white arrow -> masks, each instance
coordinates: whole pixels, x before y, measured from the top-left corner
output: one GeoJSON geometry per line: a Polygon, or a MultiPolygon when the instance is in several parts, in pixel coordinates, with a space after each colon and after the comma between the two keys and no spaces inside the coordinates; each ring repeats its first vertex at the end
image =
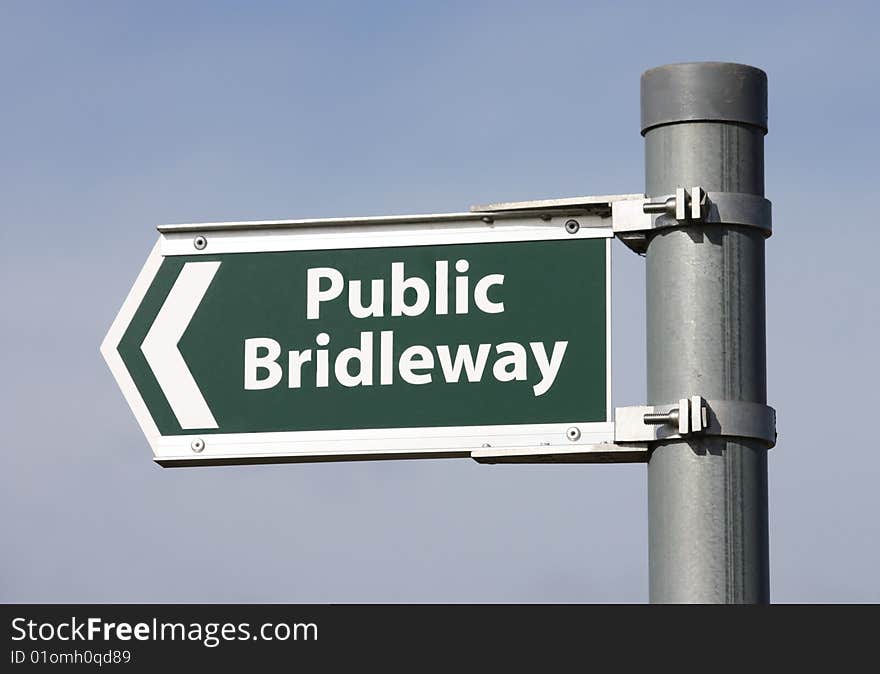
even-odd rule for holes
{"type": "Polygon", "coordinates": [[[217,261],[186,263],[180,273],[154,321],[142,344],[141,349],[180,425],[184,429],[219,428],[216,421],[178,348],[178,344],[209,287],[221,263],[217,261]]]}

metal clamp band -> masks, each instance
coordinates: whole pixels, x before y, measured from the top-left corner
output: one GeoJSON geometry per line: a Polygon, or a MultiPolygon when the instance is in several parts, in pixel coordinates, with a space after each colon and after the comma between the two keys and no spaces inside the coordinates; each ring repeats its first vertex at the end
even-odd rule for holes
{"type": "Polygon", "coordinates": [[[692,225],[723,224],[757,228],[768,238],[772,233],[772,211],[771,202],[762,196],[747,193],[707,192],[698,186],[688,189],[680,188],[673,194],[642,200],[621,200],[612,203],[612,225],[614,233],[629,247],[640,254],[645,252],[647,245],[647,234],[653,230],[692,225]]]}
{"type": "Polygon", "coordinates": [[[682,399],[674,404],[624,407],[616,408],[615,423],[615,443],[642,443],[683,438],[695,435],[747,438],[761,440],[771,449],[776,443],[776,414],[773,408],[764,404],[745,401],[721,400],[706,400],[699,396],[693,396],[688,399],[682,399]]]}

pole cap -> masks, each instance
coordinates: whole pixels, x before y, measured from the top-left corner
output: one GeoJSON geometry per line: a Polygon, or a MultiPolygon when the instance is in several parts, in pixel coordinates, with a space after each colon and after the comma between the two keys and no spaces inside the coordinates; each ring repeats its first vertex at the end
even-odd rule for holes
{"type": "Polygon", "coordinates": [[[661,66],[645,71],[641,77],[641,132],[644,136],[650,129],[667,124],[697,121],[715,121],[748,124],[767,132],[767,76],[763,70],[748,65],[720,62],[696,62],[661,66]]]}

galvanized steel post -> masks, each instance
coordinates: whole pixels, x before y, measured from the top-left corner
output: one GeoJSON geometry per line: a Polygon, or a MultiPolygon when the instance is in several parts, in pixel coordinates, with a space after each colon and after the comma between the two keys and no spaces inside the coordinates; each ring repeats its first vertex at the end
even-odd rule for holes
{"type": "MultiPolygon", "coordinates": [[[[661,404],[692,396],[766,403],[765,286],[764,235],[754,228],[721,224],[680,226],[652,233],[647,249],[647,387],[649,404],[661,404]]],[[[769,570],[767,488],[767,449],[758,440],[696,437],[656,443],[650,450],[648,471],[650,598],[653,602],[761,603],[769,601],[769,570]]],[[[678,187],[702,186],[707,191],[764,195],[764,136],[767,130],[767,80],[763,70],[732,63],[690,63],[664,66],[646,71],[641,77],[641,121],[645,140],[646,194],[651,198],[675,193],[678,187]]]]}

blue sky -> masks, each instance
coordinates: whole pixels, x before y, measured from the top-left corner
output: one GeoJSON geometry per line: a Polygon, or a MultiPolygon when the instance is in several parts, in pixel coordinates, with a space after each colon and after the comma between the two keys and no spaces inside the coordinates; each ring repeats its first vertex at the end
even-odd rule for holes
{"type": "MultiPolygon", "coordinates": [[[[644,466],[485,467],[465,460],[170,470],[158,468],[97,348],[155,239],[159,223],[452,211],[488,201],[642,191],[642,140],[639,134],[639,75],[645,68],[678,61],[727,59],[762,67],[769,76],[770,130],[766,145],[766,191],[774,206],[774,234],[768,243],[768,393],[779,414],[780,442],[770,455],[771,590],[774,601],[880,601],[878,526],[880,458],[868,429],[876,415],[878,362],[877,178],[880,54],[875,31],[880,15],[873,3],[578,3],[0,2],[0,186],[0,268],[3,441],[0,456],[0,533],[4,541],[0,601],[645,601],[647,597],[646,471],[644,466]]],[[[642,403],[644,384],[644,261],[615,244],[614,398],[617,405],[642,403]]]]}

